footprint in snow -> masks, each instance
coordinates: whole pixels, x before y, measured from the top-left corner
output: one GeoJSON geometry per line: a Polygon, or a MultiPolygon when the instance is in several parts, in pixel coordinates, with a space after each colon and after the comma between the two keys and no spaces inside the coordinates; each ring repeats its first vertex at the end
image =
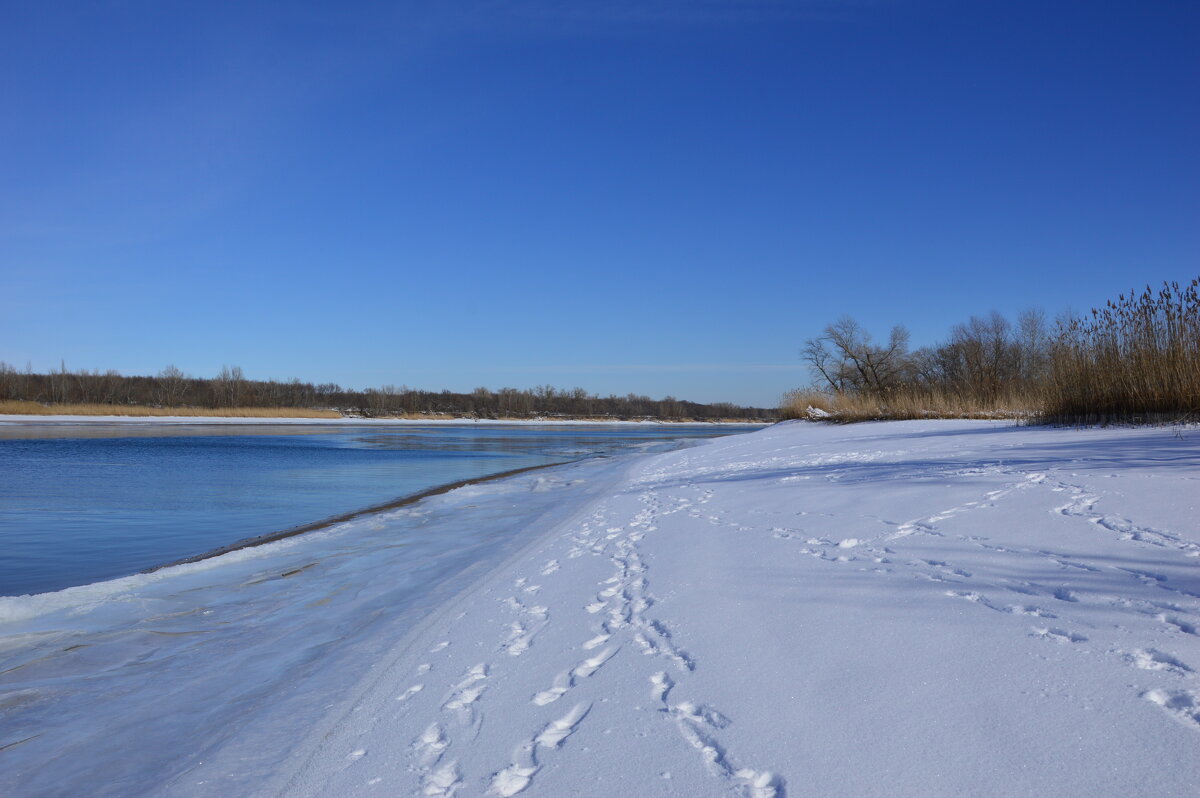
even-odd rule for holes
{"type": "Polygon", "coordinates": [[[537,693],[532,699],[532,703],[543,706],[558,700],[581,679],[588,678],[592,675],[610,659],[619,649],[619,645],[605,649],[598,654],[579,663],[570,670],[562,672],[556,676],[550,689],[537,693]]]}
{"type": "Polygon", "coordinates": [[[524,790],[531,784],[541,765],[538,760],[538,749],[553,750],[560,748],[566,739],[575,731],[579,724],[591,709],[591,703],[581,703],[572,708],[566,715],[549,723],[535,736],[518,744],[513,753],[511,765],[493,774],[490,787],[492,793],[506,797],[516,795],[524,790]]]}
{"type": "Polygon", "coordinates": [[[1143,694],[1143,698],[1161,707],[1181,722],[1195,729],[1200,729],[1200,696],[1190,690],[1170,690],[1158,688],[1150,690],[1143,694]]]}
{"type": "Polygon", "coordinates": [[[1165,671],[1180,674],[1192,673],[1193,669],[1175,657],[1171,655],[1153,648],[1147,649],[1135,649],[1126,655],[1127,660],[1136,667],[1144,670],[1165,671]]]}
{"type": "Polygon", "coordinates": [[[396,701],[405,701],[421,691],[423,688],[423,684],[419,683],[413,685],[408,688],[400,695],[396,697],[396,701]]]}
{"type": "Polygon", "coordinates": [[[1087,641],[1088,638],[1079,634],[1056,628],[1052,628],[1034,627],[1030,636],[1053,641],[1059,643],[1078,643],[1087,641]]]}
{"type": "Polygon", "coordinates": [[[1156,616],[1158,620],[1168,625],[1185,634],[1196,636],[1198,634],[1196,626],[1173,615],[1162,613],[1156,616]]]}
{"type": "Polygon", "coordinates": [[[475,721],[473,705],[485,691],[488,673],[486,664],[481,663],[470,668],[461,681],[453,689],[450,695],[442,705],[442,709],[457,713],[461,722],[467,725],[475,721]]]}

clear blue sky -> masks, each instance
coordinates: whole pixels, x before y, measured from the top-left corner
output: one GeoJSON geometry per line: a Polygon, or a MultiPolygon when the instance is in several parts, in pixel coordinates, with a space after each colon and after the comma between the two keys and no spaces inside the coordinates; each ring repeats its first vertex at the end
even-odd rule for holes
{"type": "Polygon", "coordinates": [[[282,3],[278,2],[0,2],[0,361],[153,374],[169,363],[203,377],[230,363],[253,377],[460,390],[539,385],[766,405],[808,379],[797,355],[803,340],[846,312],[880,335],[901,321],[916,344],[932,343],[969,315],[1028,308],[1085,310],[1135,285],[1200,274],[1200,2],[902,2],[764,1],[282,3]]]}

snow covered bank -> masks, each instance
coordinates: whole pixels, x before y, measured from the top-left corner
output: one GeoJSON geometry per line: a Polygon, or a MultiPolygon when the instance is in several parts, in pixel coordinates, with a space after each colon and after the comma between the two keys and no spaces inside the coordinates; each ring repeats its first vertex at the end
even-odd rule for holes
{"type": "MultiPolygon", "coordinates": [[[[1070,795],[1195,795],[1200,768],[1200,431],[1161,429],[1057,430],[984,422],[931,421],[833,426],[796,422],[664,454],[575,466],[487,486],[488,497],[439,497],[442,507],[418,505],[441,535],[509,528],[511,544],[489,553],[500,565],[416,603],[399,586],[414,569],[399,540],[362,558],[335,529],[281,548],[240,574],[192,593],[185,573],[165,596],[147,586],[38,611],[8,625],[1,670],[3,716],[1,746],[39,735],[0,752],[0,791],[10,794],[331,795],[1070,795]],[[270,677],[288,645],[304,651],[284,683],[270,677]],[[99,675],[88,648],[65,651],[79,639],[111,653],[99,675]],[[268,639],[243,657],[237,646],[268,639]],[[516,536],[513,517],[531,528],[516,536]]],[[[379,518],[381,539],[408,520],[379,518]]]]}
{"type": "Polygon", "coordinates": [[[198,765],[236,733],[258,728],[253,750],[238,754],[245,787],[228,794],[240,794],[274,771],[274,761],[369,669],[429,614],[568,516],[576,505],[610,490],[626,466],[618,458],[594,460],[467,486],[395,510],[364,517],[315,532],[189,564],[34,596],[0,597],[0,795],[136,795],[160,792],[166,782],[198,765]]]}

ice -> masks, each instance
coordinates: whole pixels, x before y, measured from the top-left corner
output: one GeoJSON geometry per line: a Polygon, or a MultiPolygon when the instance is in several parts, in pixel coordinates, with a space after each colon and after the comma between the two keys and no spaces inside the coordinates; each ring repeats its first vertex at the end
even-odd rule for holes
{"type": "MultiPolygon", "coordinates": [[[[262,730],[261,761],[249,752],[241,790],[255,781],[254,767],[276,758],[298,731],[310,727],[387,653],[392,644],[474,580],[610,484],[624,466],[599,459],[555,470],[571,479],[552,483],[535,474],[459,489],[411,507],[200,562],[47,594],[0,598],[0,743],[6,767],[0,768],[0,795],[57,794],[125,795],[157,790],[205,758],[232,730],[252,725],[262,730]]],[[[414,701],[419,692],[407,684],[395,693],[414,701]]]]}
{"type": "Polygon", "coordinates": [[[1193,794],[1200,781],[1200,587],[1195,572],[1200,545],[1200,429],[1186,428],[1053,429],[977,421],[918,421],[846,425],[797,421],[672,452],[596,461],[455,491],[387,516],[382,525],[355,523],[193,566],[4,603],[0,659],[1,794],[180,795],[601,795],[881,796],[1193,794]]]}

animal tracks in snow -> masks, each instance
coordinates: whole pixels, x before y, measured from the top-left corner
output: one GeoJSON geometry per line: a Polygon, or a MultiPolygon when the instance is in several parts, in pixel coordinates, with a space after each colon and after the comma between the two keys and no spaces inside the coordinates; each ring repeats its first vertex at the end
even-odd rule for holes
{"type": "Polygon", "coordinates": [[[1119,539],[1147,543],[1154,546],[1173,550],[1191,558],[1200,557],[1200,545],[1182,538],[1170,532],[1137,524],[1128,519],[1096,511],[1095,506],[1101,500],[1100,496],[1090,493],[1085,488],[1059,481],[1054,487],[1057,491],[1068,493],[1071,497],[1070,501],[1056,508],[1056,512],[1066,516],[1079,518],[1116,534],[1119,539]]]}
{"type": "MultiPolygon", "coordinates": [[[[891,532],[873,536],[858,534],[843,524],[828,533],[813,535],[789,526],[765,526],[776,539],[801,554],[841,567],[849,566],[880,577],[907,576],[925,582],[945,584],[944,595],[997,613],[989,617],[1022,617],[1043,623],[1023,627],[1024,635],[1068,647],[1088,657],[1109,657],[1165,678],[1195,679],[1191,666],[1159,648],[1119,649],[1099,641],[1116,635],[1135,619],[1154,618],[1172,633],[1187,637],[1200,636],[1200,624],[1195,619],[1197,594],[1181,586],[1167,569],[1137,567],[1114,558],[1091,559],[1078,551],[1070,554],[1041,546],[996,545],[979,534],[951,534],[949,529],[969,529],[973,515],[1021,493],[1033,490],[1070,494],[1070,502],[1046,503],[1049,511],[1071,518],[1079,518],[1128,541],[1144,543],[1188,557],[1200,556],[1200,547],[1172,533],[1097,511],[1098,495],[1038,472],[1031,474],[995,467],[953,474],[959,477],[1004,477],[1008,484],[950,508],[898,524],[875,518],[894,527],[891,532]],[[1120,588],[1123,579],[1143,590],[1166,591],[1179,598],[1179,602],[1160,602],[1131,597],[1129,590],[1120,588]],[[933,544],[944,551],[960,551],[965,563],[955,563],[944,555],[900,557],[895,550],[905,551],[909,546],[926,552],[933,544]],[[1008,592],[1032,599],[1016,603],[998,598],[1008,592]],[[1037,582],[1005,575],[1012,573],[1041,575],[1037,582]],[[947,540],[946,544],[926,542],[933,537],[947,540]],[[1129,614],[1127,621],[1112,613],[1129,614]],[[1096,619],[1113,618],[1107,624],[1096,619]]],[[[1145,692],[1145,697],[1190,725],[1200,729],[1200,701],[1196,693],[1168,685],[1145,692]]],[[[1022,634],[1022,625],[1012,624],[1013,634],[1022,634]]]]}
{"type": "MultiPolygon", "coordinates": [[[[814,572],[834,586],[895,583],[917,609],[936,604],[960,630],[987,627],[986,646],[1007,640],[1046,673],[1100,657],[1124,672],[1130,697],[1157,706],[1185,725],[1200,730],[1200,695],[1191,661],[1200,609],[1166,555],[1124,560],[1110,556],[1112,536],[1195,557],[1191,543],[1168,532],[1097,512],[1093,493],[1054,481],[1056,473],[1028,473],[1000,463],[965,469],[951,460],[929,460],[904,473],[934,485],[928,499],[886,505],[854,504],[740,508],[722,500],[743,488],[742,477],[764,469],[764,461],[702,475],[702,467],[644,471],[618,499],[589,507],[525,568],[523,576],[490,593],[494,637],[482,642],[480,664],[460,672],[467,648],[454,636],[458,679],[446,694],[439,714],[412,746],[422,792],[433,795],[486,792],[503,797],[560,787],[564,764],[612,746],[612,713],[642,710],[638,735],[664,734],[684,762],[713,776],[713,792],[757,798],[782,797],[786,782],[768,766],[766,750],[732,743],[754,739],[748,720],[716,693],[704,695],[704,656],[723,662],[710,648],[709,629],[679,625],[680,590],[665,591],[663,577],[680,569],[655,537],[690,535],[707,546],[715,535],[779,553],[784,563],[792,556],[799,578],[814,572]],[[1036,515],[1071,534],[1040,539],[1019,528],[1011,537],[995,531],[1005,524],[1023,525],[1036,515]],[[1082,524],[1047,517],[1046,511],[1084,520],[1107,532],[1108,549],[1088,545],[1094,538],[1082,524]],[[520,708],[497,723],[495,712],[508,699],[520,708]],[[641,686],[632,700],[624,682],[633,676],[641,686]]],[[[871,458],[847,457],[789,475],[786,455],[776,464],[770,490],[800,498],[869,482],[871,458]]],[[[439,688],[424,676],[410,689],[393,693],[408,713],[437,699],[439,688]]]]}

